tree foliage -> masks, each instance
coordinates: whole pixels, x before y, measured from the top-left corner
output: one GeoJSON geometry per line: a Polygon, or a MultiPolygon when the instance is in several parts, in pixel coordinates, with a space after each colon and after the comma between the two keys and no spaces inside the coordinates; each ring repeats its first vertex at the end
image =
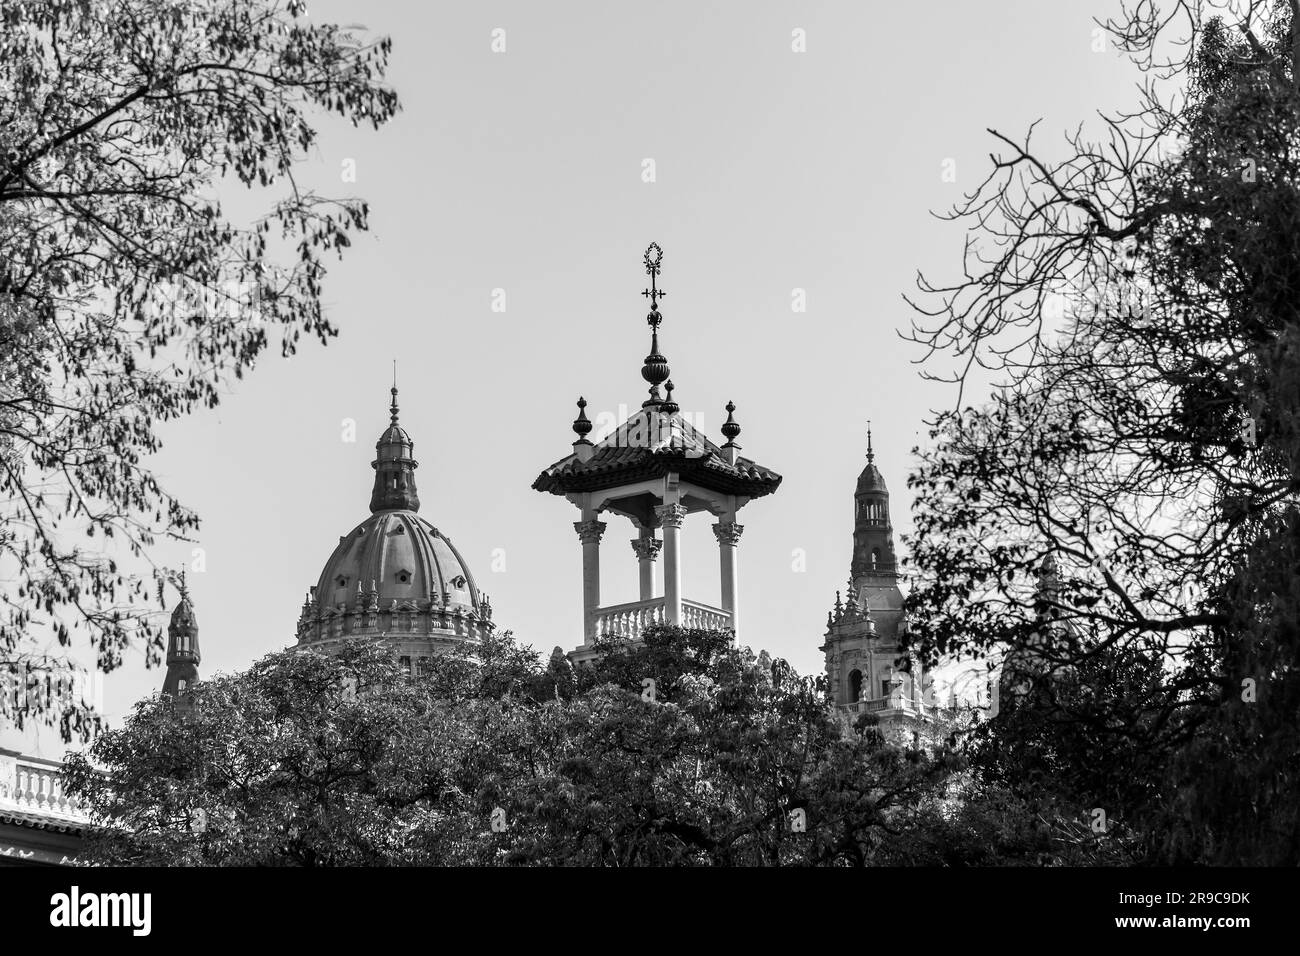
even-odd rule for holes
{"type": "MultiPolygon", "coordinates": [[[[947,795],[962,762],[942,743],[913,749],[870,728],[858,733],[837,719],[812,680],[731,644],[726,634],[664,627],[647,632],[643,645],[606,645],[606,656],[574,673],[565,659],[545,666],[507,634],[435,661],[429,673],[402,680],[387,651],[367,644],[351,644],[335,657],[300,652],[270,655],[245,674],[200,683],[185,707],[159,697],[141,703],[122,729],[107,732],[66,766],[69,790],[85,799],[104,825],[91,844],[93,857],[111,863],[266,865],[867,865],[910,861],[920,823],[951,816],[947,795]]],[[[971,855],[950,845],[961,836],[952,832],[939,841],[957,858],[971,855]]]]}
{"type": "Polygon", "coordinates": [[[911,484],[917,492],[913,563],[921,585],[908,597],[924,657],[997,655],[1007,649],[1032,650],[1043,673],[1084,683],[1057,698],[1042,721],[1003,722],[995,762],[1023,768],[1026,750],[1052,741],[1041,768],[1047,785],[1069,802],[1104,798],[1145,834],[1153,861],[1290,864],[1300,860],[1300,746],[1295,719],[1300,700],[1297,539],[1300,450],[1300,191],[1299,21],[1295,2],[1180,2],[1163,7],[1142,2],[1107,25],[1116,43],[1132,54],[1147,78],[1140,108],[1105,120],[1099,142],[1077,132],[1060,162],[1004,135],[989,178],[953,214],[970,228],[964,279],[949,287],[925,282],[914,336],[938,358],[956,358],[957,380],[980,365],[998,371],[1001,384],[989,403],[940,413],[911,484]],[[1038,573],[1049,554],[1060,564],[1059,581],[1045,589],[1038,573]]]}
{"type": "MultiPolygon", "coordinates": [[[[336,113],[352,124],[377,127],[395,114],[397,98],[382,82],[391,43],[367,40],[351,29],[309,22],[303,0],[14,0],[0,6],[0,498],[0,565],[9,584],[0,600],[0,667],[19,672],[41,653],[33,644],[45,631],[65,649],[78,631],[94,649],[99,669],[110,671],[133,644],[157,660],[162,636],[151,616],[162,572],[141,573],[158,536],[186,537],[199,521],[148,469],[145,458],[160,447],[157,425],[218,401],[224,385],[246,373],[275,336],[287,357],[304,335],[325,342],[335,331],[323,314],[320,298],[327,257],[341,255],[368,220],[364,201],[323,197],[298,185],[295,170],[317,142],[310,113],[336,113]],[[268,194],[264,210],[247,220],[227,214],[217,196],[236,183],[268,194]]],[[[91,730],[81,703],[69,703],[64,729],[91,730]]],[[[30,712],[22,706],[3,715],[20,722],[30,712]]]]}

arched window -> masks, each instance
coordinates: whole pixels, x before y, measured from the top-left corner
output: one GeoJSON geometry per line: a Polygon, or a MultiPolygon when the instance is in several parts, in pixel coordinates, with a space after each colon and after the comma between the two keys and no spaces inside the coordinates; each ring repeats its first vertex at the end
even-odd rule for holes
{"type": "Polygon", "coordinates": [[[876,571],[879,561],[880,554],[879,549],[873,549],[871,553],[871,569],[876,571]]]}
{"type": "Polygon", "coordinates": [[[860,670],[854,668],[849,675],[849,702],[858,702],[861,698],[863,676],[860,670]]]}
{"type": "Polygon", "coordinates": [[[182,693],[186,691],[187,687],[187,682],[183,679],[178,681],[178,693],[182,693]]]}

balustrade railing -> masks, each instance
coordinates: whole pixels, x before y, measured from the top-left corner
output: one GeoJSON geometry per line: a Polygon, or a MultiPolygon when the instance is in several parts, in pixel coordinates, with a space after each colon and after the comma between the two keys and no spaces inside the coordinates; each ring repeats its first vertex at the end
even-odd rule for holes
{"type": "MultiPolygon", "coordinates": [[[[664,598],[660,597],[644,601],[633,602],[596,609],[596,632],[600,635],[638,641],[642,632],[652,625],[666,623],[667,618],[664,598]]],[[[725,629],[730,627],[730,616],[727,612],[696,601],[682,600],[682,626],[690,628],[711,629],[725,629]]]]}
{"type": "Polygon", "coordinates": [[[899,710],[919,715],[926,715],[927,711],[923,703],[919,703],[911,697],[899,693],[884,697],[863,699],[842,705],[849,713],[871,713],[889,710],[899,710]]]}
{"type": "Polygon", "coordinates": [[[55,762],[9,754],[0,753],[0,809],[6,808],[79,822],[86,822],[89,818],[78,802],[65,793],[60,768],[55,762]]]}

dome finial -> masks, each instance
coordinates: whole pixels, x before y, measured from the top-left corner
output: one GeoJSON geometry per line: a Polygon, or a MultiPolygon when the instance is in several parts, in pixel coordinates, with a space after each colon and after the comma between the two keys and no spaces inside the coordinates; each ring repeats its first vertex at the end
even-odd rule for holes
{"type": "Polygon", "coordinates": [[[727,443],[722,447],[728,447],[735,446],[735,440],[741,432],[741,427],[734,419],[733,413],[736,407],[732,401],[728,401],[725,407],[727,414],[727,418],[721,427],[722,434],[727,438],[727,443]]]}
{"type": "Polygon", "coordinates": [[[874,462],[874,453],[872,445],[872,439],[871,420],[867,421],[868,429],[867,427],[868,446],[866,458],[869,464],[874,462]]]}
{"type": "Polygon", "coordinates": [[[581,395],[577,401],[577,406],[579,409],[579,414],[572,424],[572,429],[578,436],[578,441],[583,442],[588,442],[587,435],[591,432],[593,425],[586,415],[585,410],[587,403],[581,395]]]}

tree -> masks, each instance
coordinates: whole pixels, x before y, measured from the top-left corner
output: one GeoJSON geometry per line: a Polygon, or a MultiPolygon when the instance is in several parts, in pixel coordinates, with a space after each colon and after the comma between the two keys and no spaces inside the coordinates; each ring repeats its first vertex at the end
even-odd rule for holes
{"type": "Polygon", "coordinates": [[[184,707],[158,696],[140,704],[122,729],[108,731],[66,767],[67,789],[85,800],[103,826],[87,851],[98,861],[113,863],[249,865],[453,864],[458,865],[862,865],[905,861],[919,822],[936,814],[959,762],[944,746],[926,750],[895,746],[872,728],[858,733],[838,721],[812,681],[732,645],[724,633],[663,627],[650,630],[641,645],[605,644],[606,656],[572,674],[558,661],[547,667],[506,633],[435,659],[429,673],[405,680],[384,650],[364,643],[348,645],[337,657],[291,652],[267,656],[246,673],[200,684],[184,707]]]}
{"type": "MultiPolygon", "coordinates": [[[[1300,23],[1295,2],[1212,3],[1181,0],[1165,10],[1141,3],[1106,26],[1148,76],[1140,109],[1106,120],[1100,146],[1075,133],[1067,159],[1056,163],[1006,136],[988,180],[953,213],[970,224],[965,278],[948,288],[921,282],[928,301],[912,335],[931,351],[958,359],[957,380],[981,364],[1002,374],[999,390],[988,404],[940,413],[911,484],[918,492],[913,560],[922,584],[909,598],[911,612],[924,622],[917,648],[927,657],[1030,652],[1055,675],[1109,674],[1112,720],[1096,720],[1096,693],[1058,696],[1054,785],[1083,800],[1105,766],[1115,792],[1125,768],[1140,766],[1141,796],[1129,807],[1147,830],[1153,859],[1178,862],[1293,863],[1300,859],[1300,820],[1295,813],[1300,745],[1293,717],[1300,695],[1297,550],[1300,438],[1298,180],[1300,23]],[[1102,744],[1124,750],[1118,759],[1088,766],[1102,744]],[[1048,554],[1060,567],[1047,588],[1038,572],[1048,554]]],[[[1003,724],[1002,754],[1041,737],[1042,726],[1003,724]]]]}
{"type": "MultiPolygon", "coordinates": [[[[218,402],[222,386],[247,373],[277,331],[283,355],[291,355],[303,334],[324,342],[335,333],[319,301],[327,255],[340,255],[367,222],[367,206],[358,199],[331,200],[299,187],[293,171],[317,140],[309,111],[337,112],[355,125],[380,126],[398,109],[396,95],[382,84],[391,42],[364,40],[350,29],[308,22],[303,0],[111,0],[18,0],[0,8],[0,489],[0,564],[9,579],[0,616],[0,666],[24,685],[31,665],[49,665],[38,644],[42,633],[57,641],[56,664],[78,633],[86,638],[104,672],[116,667],[126,646],[141,646],[152,663],[160,658],[162,639],[152,602],[163,572],[141,573],[158,536],[185,538],[199,520],[150,473],[143,460],[160,447],[156,425],[218,402]],[[271,193],[266,211],[246,224],[227,217],[216,195],[233,182],[271,193]]],[[[43,708],[5,692],[0,714],[20,723],[35,710],[85,737],[96,725],[80,700],[43,708]]]]}

